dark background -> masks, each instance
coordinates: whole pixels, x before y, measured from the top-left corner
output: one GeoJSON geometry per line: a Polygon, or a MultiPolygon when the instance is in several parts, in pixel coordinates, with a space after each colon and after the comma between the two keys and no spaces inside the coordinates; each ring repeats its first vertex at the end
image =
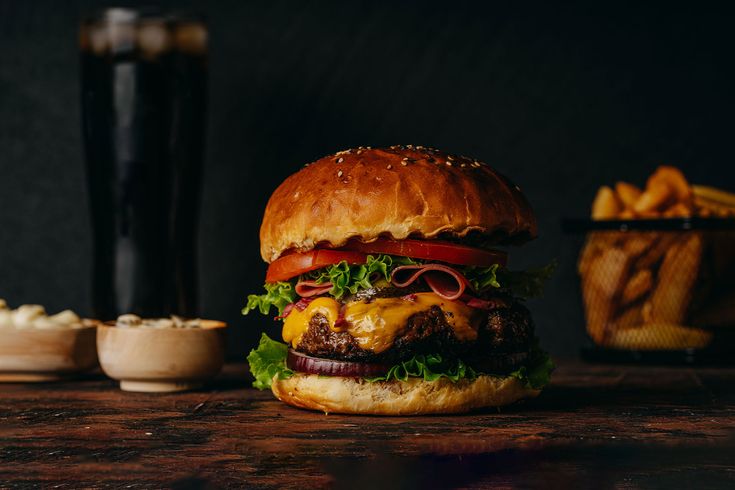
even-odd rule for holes
{"type": "MultiPolygon", "coordinates": [[[[292,2],[280,1],[163,2],[159,5],[189,7],[207,14],[210,28],[210,112],[201,222],[201,287],[203,316],[227,320],[232,325],[230,354],[245,354],[265,326],[274,334],[275,324],[261,316],[240,317],[247,292],[259,292],[265,269],[258,252],[258,223],[268,195],[285,176],[322,155],[358,145],[422,144],[483,159],[519,183],[535,207],[540,221],[540,239],[512,254],[515,267],[560,260],[561,265],[544,298],[532,303],[542,341],[556,356],[575,356],[584,339],[574,265],[577,241],[560,233],[561,216],[585,216],[598,185],[624,179],[640,185],[657,164],[666,163],[681,166],[692,182],[735,188],[732,152],[733,110],[732,15],[704,6],[675,11],[671,4],[585,7],[475,2],[360,2],[338,1],[292,2]]],[[[12,305],[29,302],[45,304],[51,312],[68,307],[90,314],[91,243],[80,129],[77,29],[81,15],[104,2],[0,1],[0,295],[12,305]]]]}

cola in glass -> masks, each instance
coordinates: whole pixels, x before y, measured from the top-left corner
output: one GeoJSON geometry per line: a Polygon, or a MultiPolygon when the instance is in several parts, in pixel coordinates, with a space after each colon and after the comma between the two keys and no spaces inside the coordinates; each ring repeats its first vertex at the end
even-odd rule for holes
{"type": "Polygon", "coordinates": [[[158,12],[118,8],[103,10],[82,22],[80,38],[83,132],[94,241],[93,284],[93,306],[97,317],[106,321],[126,312],[150,317],[173,315],[197,316],[197,229],[203,159],[207,97],[207,30],[204,21],[196,16],[168,15],[158,12]]]}

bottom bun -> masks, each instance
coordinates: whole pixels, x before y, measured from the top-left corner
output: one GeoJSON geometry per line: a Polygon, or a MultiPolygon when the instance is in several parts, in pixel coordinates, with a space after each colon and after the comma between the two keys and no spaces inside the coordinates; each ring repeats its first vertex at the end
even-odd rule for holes
{"type": "Polygon", "coordinates": [[[411,415],[461,413],[488,407],[504,406],[525,398],[536,397],[541,391],[527,388],[515,377],[502,377],[482,375],[474,380],[463,380],[455,383],[445,378],[435,381],[426,381],[420,378],[411,378],[406,381],[369,382],[359,378],[333,377],[296,373],[291,378],[281,380],[274,378],[271,389],[279,400],[297,407],[322,411],[326,413],[391,415],[411,415]]]}

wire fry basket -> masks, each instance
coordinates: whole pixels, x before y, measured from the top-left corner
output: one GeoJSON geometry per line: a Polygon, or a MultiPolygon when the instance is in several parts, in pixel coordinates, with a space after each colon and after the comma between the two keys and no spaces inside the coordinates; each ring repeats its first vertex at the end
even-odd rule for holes
{"type": "Polygon", "coordinates": [[[703,218],[617,220],[564,220],[563,227],[566,232],[584,234],[585,238],[578,257],[577,268],[589,346],[583,351],[584,357],[600,360],[626,360],[662,362],[690,362],[699,361],[732,363],[735,359],[735,219],[703,218]]]}

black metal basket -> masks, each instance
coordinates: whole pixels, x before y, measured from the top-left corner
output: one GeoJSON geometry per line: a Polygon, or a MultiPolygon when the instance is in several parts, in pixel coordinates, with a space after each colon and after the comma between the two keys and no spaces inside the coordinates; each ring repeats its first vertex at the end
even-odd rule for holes
{"type": "Polygon", "coordinates": [[[562,226],[565,232],[585,236],[577,264],[589,346],[583,350],[584,357],[599,360],[625,360],[641,362],[704,362],[731,363],[735,361],[735,219],[694,218],[595,221],[588,219],[563,219],[562,226]]]}

